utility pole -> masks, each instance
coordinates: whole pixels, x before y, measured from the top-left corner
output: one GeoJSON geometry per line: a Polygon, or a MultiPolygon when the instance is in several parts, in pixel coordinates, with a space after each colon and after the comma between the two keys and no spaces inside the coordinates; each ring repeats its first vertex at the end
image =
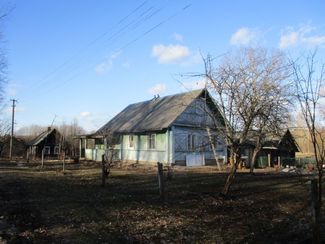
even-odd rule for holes
{"type": "Polygon", "coordinates": [[[11,99],[12,103],[12,124],[11,131],[10,146],[9,157],[11,161],[12,159],[12,151],[13,143],[14,127],[14,117],[16,104],[17,100],[13,99],[11,99]]]}

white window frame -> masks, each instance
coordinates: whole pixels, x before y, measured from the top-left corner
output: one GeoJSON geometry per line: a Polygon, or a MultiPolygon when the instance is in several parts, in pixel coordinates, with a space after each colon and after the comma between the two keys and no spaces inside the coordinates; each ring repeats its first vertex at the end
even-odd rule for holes
{"type": "Polygon", "coordinates": [[[57,155],[60,153],[60,149],[59,146],[55,146],[54,149],[54,154],[57,155]]]}
{"type": "Polygon", "coordinates": [[[134,148],[134,135],[129,135],[128,138],[128,144],[129,148],[134,148]]]}
{"type": "Polygon", "coordinates": [[[44,150],[43,148],[44,152],[44,155],[50,155],[51,151],[50,149],[52,148],[49,146],[44,146],[44,150]]]}
{"type": "Polygon", "coordinates": [[[188,151],[195,151],[195,138],[196,138],[194,134],[188,134],[187,141],[187,147],[188,151]]]}
{"type": "Polygon", "coordinates": [[[147,138],[148,144],[148,149],[152,149],[150,150],[156,149],[156,134],[148,134],[147,138]]]}

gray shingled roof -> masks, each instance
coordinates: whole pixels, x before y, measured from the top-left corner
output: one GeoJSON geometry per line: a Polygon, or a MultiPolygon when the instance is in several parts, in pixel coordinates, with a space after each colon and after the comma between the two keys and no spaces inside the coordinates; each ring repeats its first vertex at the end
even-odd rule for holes
{"type": "Polygon", "coordinates": [[[47,130],[43,132],[33,139],[31,141],[27,142],[27,145],[30,146],[35,146],[39,144],[41,142],[56,129],[49,129],[51,130],[47,130]]]}
{"type": "Polygon", "coordinates": [[[155,98],[150,100],[129,105],[106,124],[98,130],[95,134],[101,134],[108,131],[116,133],[138,133],[150,131],[160,131],[171,126],[176,119],[194,100],[202,94],[206,90],[197,90],[189,92],[168,96],[155,98]]]}

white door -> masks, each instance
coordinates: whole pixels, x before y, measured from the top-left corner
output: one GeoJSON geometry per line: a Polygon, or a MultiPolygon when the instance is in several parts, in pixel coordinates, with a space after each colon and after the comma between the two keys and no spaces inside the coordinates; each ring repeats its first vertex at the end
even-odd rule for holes
{"type": "Polygon", "coordinates": [[[186,155],[186,166],[201,166],[205,165],[205,160],[204,153],[190,153],[186,155]]]}

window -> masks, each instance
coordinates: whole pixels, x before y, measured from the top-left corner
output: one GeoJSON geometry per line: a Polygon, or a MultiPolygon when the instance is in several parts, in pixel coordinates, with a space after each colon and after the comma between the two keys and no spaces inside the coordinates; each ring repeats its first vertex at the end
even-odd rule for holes
{"type": "Polygon", "coordinates": [[[43,150],[44,150],[44,155],[49,155],[50,153],[50,146],[45,146],[43,150]]]}
{"type": "Polygon", "coordinates": [[[54,154],[57,155],[59,154],[59,146],[55,146],[54,149],[54,154]]]}
{"type": "Polygon", "coordinates": [[[156,147],[156,135],[154,134],[149,134],[148,137],[148,148],[151,149],[155,149],[156,147]]]}
{"type": "Polygon", "coordinates": [[[129,148],[134,148],[134,136],[133,135],[129,135],[129,148]]]}
{"type": "Polygon", "coordinates": [[[188,150],[190,151],[194,151],[195,149],[195,135],[191,134],[189,134],[188,137],[188,150]]]}

